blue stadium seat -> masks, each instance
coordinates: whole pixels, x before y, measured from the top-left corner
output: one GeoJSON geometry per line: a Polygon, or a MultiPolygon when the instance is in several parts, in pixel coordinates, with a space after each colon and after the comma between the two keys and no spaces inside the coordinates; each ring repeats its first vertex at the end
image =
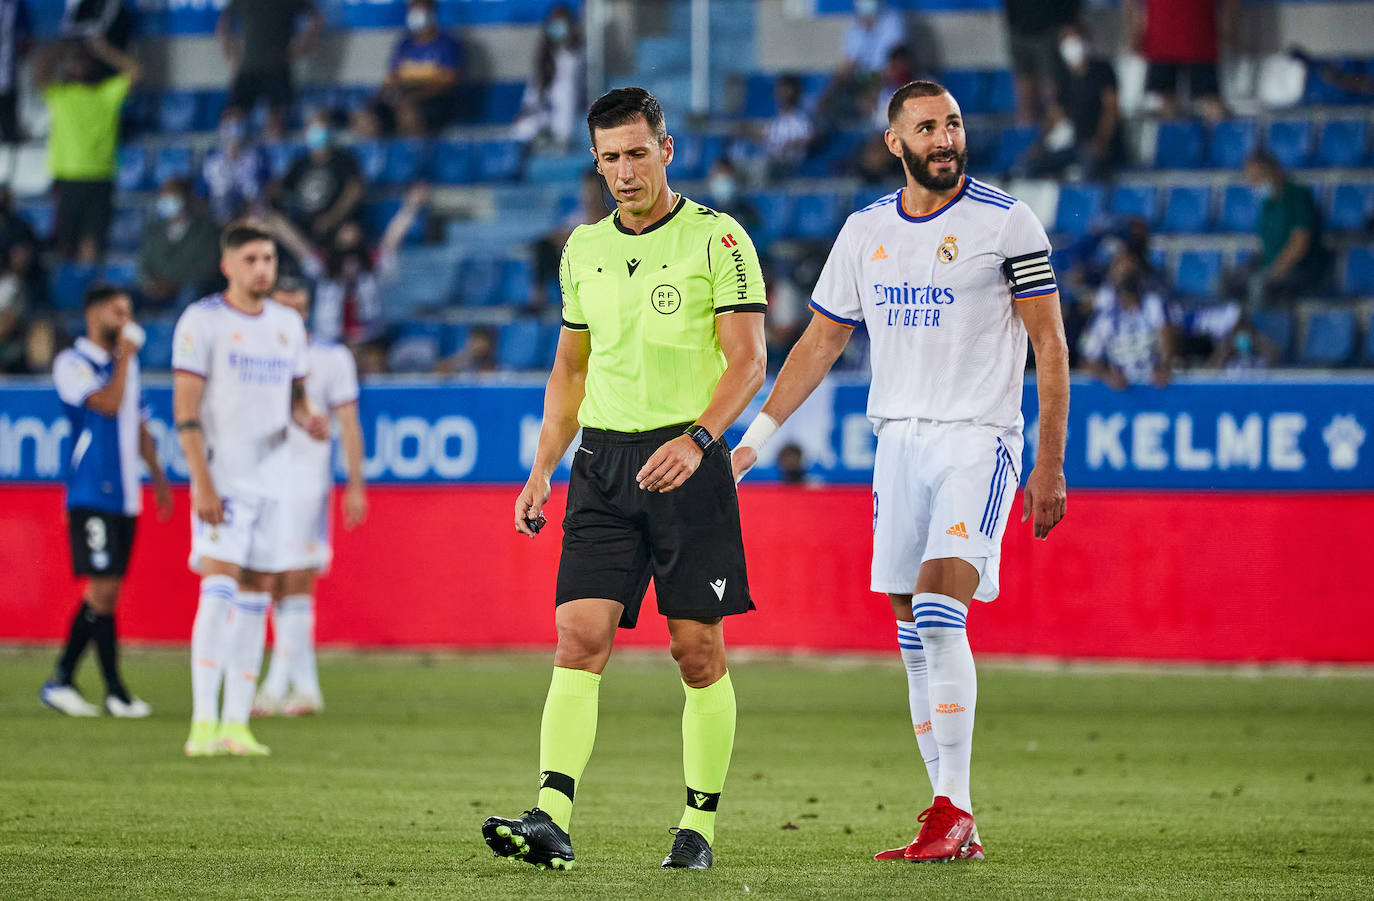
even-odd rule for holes
{"type": "Polygon", "coordinates": [[[1209,230],[1210,217],[1211,189],[1204,186],[1175,186],[1169,188],[1165,198],[1164,211],[1160,225],[1161,230],[1174,233],[1195,233],[1209,230]]]}
{"type": "Polygon", "coordinates": [[[442,328],[439,349],[439,356],[444,357],[450,356],[463,348],[466,343],[470,330],[468,324],[458,323],[445,323],[442,328]]]}
{"type": "Polygon", "coordinates": [[[1156,221],[1157,191],[1153,185],[1118,185],[1113,189],[1111,201],[1111,212],[1116,216],[1142,219],[1151,224],[1156,221]]]}
{"type": "Polygon", "coordinates": [[[791,232],[796,237],[821,240],[833,239],[839,229],[841,213],[838,197],[834,193],[803,194],[796,197],[791,232]]]}
{"type": "Polygon", "coordinates": [[[443,141],[436,146],[431,167],[434,180],[440,184],[463,184],[473,180],[475,173],[475,162],[472,144],[461,141],[443,141]]]}
{"type": "Polygon", "coordinates": [[[484,142],[477,146],[475,174],[478,180],[488,182],[512,182],[520,179],[525,153],[524,143],[513,140],[494,140],[484,142]]]}
{"type": "Polygon", "coordinates": [[[393,338],[397,340],[403,340],[408,338],[421,337],[431,338],[438,344],[441,340],[445,324],[436,321],[420,319],[408,319],[395,324],[393,338]]]}
{"type": "MultiPolygon", "coordinates": [[[[365,228],[369,234],[379,238],[402,205],[401,200],[379,200],[362,204],[362,217],[365,228]]],[[[408,245],[419,243],[423,240],[427,218],[426,210],[421,210],[404,236],[403,243],[408,245]]]]}
{"type": "Polygon", "coordinates": [[[1209,167],[1238,170],[1242,167],[1246,159],[1255,150],[1257,139],[1256,125],[1253,120],[1236,120],[1219,121],[1212,130],[1208,156],[1209,167]]]}
{"type": "Polygon", "coordinates": [[[152,171],[153,187],[159,186],[170,178],[191,178],[196,171],[194,151],[190,146],[161,146],[156,153],[152,171]]]}
{"type": "Polygon", "coordinates": [[[1327,222],[1334,231],[1363,231],[1374,216],[1374,184],[1369,183],[1353,184],[1355,183],[1337,184],[1332,192],[1327,222]]]}
{"type": "Polygon", "coordinates": [[[532,369],[542,364],[545,356],[543,343],[548,335],[538,319],[523,317],[503,325],[498,335],[497,360],[500,367],[504,369],[532,369]]]}
{"type": "Polygon", "coordinates": [[[1355,295],[1374,296],[1374,248],[1366,247],[1355,247],[1348,250],[1343,271],[1343,286],[1347,294],[1355,295]]]}
{"type": "Polygon", "coordinates": [[[55,206],[51,202],[39,202],[27,202],[17,208],[17,212],[30,226],[41,240],[52,235],[55,221],[55,206]]]}
{"type": "Polygon", "coordinates": [[[1316,164],[1320,166],[1333,167],[1355,167],[1365,164],[1368,136],[1368,126],[1366,120],[1331,120],[1322,127],[1316,154],[1316,164]]]}
{"type": "Polygon", "coordinates": [[[174,318],[158,317],[145,320],[140,323],[145,329],[145,343],[138,356],[140,364],[145,370],[171,370],[175,322],[174,318]]]}
{"type": "Polygon", "coordinates": [[[1369,367],[1374,367],[1374,323],[1370,323],[1366,329],[1361,349],[1359,362],[1362,366],[1369,367]]]}
{"type": "Polygon", "coordinates": [[[1058,232],[1073,235],[1084,234],[1101,211],[1102,205],[1102,189],[1095,185],[1072,185],[1066,184],[1060,190],[1054,230],[1058,232]]]}
{"type": "Polygon", "coordinates": [[[778,238],[790,234],[791,224],[792,196],[784,192],[758,192],[748,196],[749,201],[760,214],[759,227],[751,232],[751,237],[758,246],[765,247],[778,238]]]}
{"type": "Polygon", "coordinates": [[[306,149],[303,144],[285,143],[265,144],[262,149],[266,158],[269,178],[276,179],[283,178],[295,160],[305,155],[306,149]]]}
{"type": "Polygon", "coordinates": [[[998,69],[985,73],[986,81],[984,101],[988,113],[1009,113],[1014,112],[1016,103],[1013,75],[1009,69],[998,69]]]}
{"type": "Polygon", "coordinates": [[[385,185],[405,185],[427,178],[432,152],[432,144],[426,140],[411,139],[393,141],[386,148],[385,160],[377,183],[385,185]]]}
{"type": "Polygon", "coordinates": [[[1220,251],[1204,251],[1186,250],[1179,253],[1178,270],[1175,280],[1175,289],[1182,295],[1198,298],[1208,298],[1215,297],[1219,288],[1222,269],[1222,257],[1220,251]]]}
{"type": "Polygon", "coordinates": [[[957,101],[964,116],[979,115],[990,112],[986,94],[989,80],[984,71],[962,69],[960,70],[946,70],[940,74],[940,80],[957,101]]]}
{"type": "Polygon", "coordinates": [[[1287,360],[1291,351],[1294,327],[1292,313],[1286,310],[1256,311],[1251,317],[1256,329],[1274,343],[1279,351],[1282,360],[1287,360]]]}
{"type": "Polygon", "coordinates": [[[1231,232],[1254,233],[1258,225],[1259,208],[1261,200],[1258,194],[1247,184],[1234,184],[1226,187],[1221,199],[1221,209],[1218,224],[1221,230],[1231,232]]]}
{"type": "Polygon", "coordinates": [[[1004,173],[1013,168],[1036,139],[1038,130],[1036,126],[1016,126],[1002,129],[1001,135],[988,159],[988,170],[997,173],[1004,173]]]}
{"type": "Polygon", "coordinates": [[[1160,123],[1157,134],[1154,162],[1155,168],[1172,169],[1194,169],[1202,166],[1204,158],[1203,151],[1204,139],[1203,128],[1199,122],[1187,120],[1171,120],[1160,123]]]}
{"type": "Polygon", "coordinates": [[[196,131],[211,131],[217,128],[228,98],[227,91],[223,90],[209,90],[199,92],[195,124],[196,131]]]}
{"type": "Polygon", "coordinates": [[[513,122],[520,108],[525,86],[523,82],[498,82],[481,85],[478,93],[475,114],[471,124],[505,125],[513,122]]]}
{"type": "Polygon", "coordinates": [[[1347,310],[1314,311],[1307,317],[1302,344],[1298,357],[1298,362],[1305,365],[1320,366],[1340,366],[1351,361],[1356,350],[1357,324],[1354,313],[1347,310]]]}
{"type": "Polygon", "coordinates": [[[135,260],[129,259],[107,261],[99,272],[99,279],[120,286],[133,286],[137,280],[137,264],[135,260]]]}
{"type": "Polygon", "coordinates": [[[746,77],[741,115],[746,118],[760,119],[772,117],[777,111],[774,95],[775,76],[767,73],[752,73],[746,77]]]}
{"type": "Polygon", "coordinates": [[[1267,134],[1266,147],[1270,154],[1285,168],[1295,168],[1307,165],[1312,155],[1313,127],[1309,120],[1278,120],[1270,123],[1267,134]]]}
{"type": "Polygon", "coordinates": [[[823,178],[832,177],[842,171],[850,161],[856,158],[860,149],[870,136],[869,132],[857,131],[836,131],[825,135],[802,162],[796,173],[799,177],[823,178]]]}
{"type": "Polygon", "coordinates": [[[67,263],[58,265],[52,275],[52,297],[55,308],[59,310],[80,310],[82,306],[82,297],[89,284],[97,278],[99,271],[96,266],[84,264],[67,263]]]}
{"type": "Polygon", "coordinates": [[[501,303],[502,281],[505,269],[505,260],[491,257],[471,257],[459,263],[456,288],[458,303],[469,306],[492,306],[501,303]]]}
{"type": "Polygon", "coordinates": [[[142,208],[131,206],[119,206],[113,210],[108,238],[111,249],[118,252],[136,252],[141,244],[144,216],[142,208]]]}
{"type": "Polygon", "coordinates": [[[118,149],[116,166],[115,187],[117,191],[126,193],[144,190],[150,187],[151,177],[147,149],[141,146],[127,145],[118,149]]]}
{"type": "Polygon", "coordinates": [[[177,135],[196,130],[198,99],[195,92],[187,91],[168,91],[163,93],[157,108],[157,129],[164,134],[177,135]]]}
{"type": "Polygon", "coordinates": [[[720,135],[712,135],[702,136],[688,132],[675,137],[673,167],[678,178],[695,179],[704,177],[719,158],[724,155],[724,138],[720,135]]]}
{"type": "Polygon", "coordinates": [[[513,258],[506,261],[501,299],[503,303],[521,306],[529,305],[533,293],[534,275],[533,261],[526,258],[513,258]]]}
{"type": "Polygon", "coordinates": [[[380,141],[368,140],[355,142],[349,149],[360,168],[365,182],[372,184],[378,183],[381,177],[386,164],[387,150],[386,144],[380,141]]]}

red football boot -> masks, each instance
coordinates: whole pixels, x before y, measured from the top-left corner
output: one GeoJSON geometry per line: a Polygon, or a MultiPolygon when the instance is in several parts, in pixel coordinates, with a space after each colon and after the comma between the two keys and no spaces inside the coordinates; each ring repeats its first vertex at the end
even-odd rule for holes
{"type": "Polygon", "coordinates": [[[973,842],[974,820],[971,814],[954,806],[947,796],[936,796],[932,805],[916,818],[923,825],[916,838],[904,853],[904,859],[920,862],[938,862],[959,859],[982,859],[982,849],[973,842]]]}
{"type": "MultiPolygon", "coordinates": [[[[919,834],[909,845],[882,851],[874,855],[874,859],[882,861],[891,860],[901,860],[914,861],[920,859],[916,857],[920,838],[919,834]]],[[[964,860],[981,860],[985,859],[984,849],[977,840],[976,830],[970,828],[970,834],[965,843],[960,846],[957,854],[951,858],[937,858],[943,860],[951,859],[964,860]]],[[[925,811],[917,821],[925,821],[930,811],[925,811]]],[[[951,806],[950,809],[966,816],[963,812],[951,806]]],[[[922,833],[927,830],[923,826],[922,833]]]]}

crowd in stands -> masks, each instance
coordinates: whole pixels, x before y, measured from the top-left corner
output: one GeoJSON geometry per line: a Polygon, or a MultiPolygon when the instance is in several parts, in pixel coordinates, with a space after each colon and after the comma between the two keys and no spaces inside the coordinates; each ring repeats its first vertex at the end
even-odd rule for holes
{"type": "MultiPolygon", "coordinates": [[[[139,142],[138,128],[176,115],[175,103],[141,113],[143,69],[131,47],[128,12],[118,0],[84,0],[71,6],[59,40],[34,48],[22,0],[0,0],[0,107],[0,143],[22,140],[14,110],[19,67],[28,65],[48,110],[47,159],[52,186],[51,223],[30,223],[6,186],[0,188],[0,373],[46,372],[81,288],[99,276],[135,288],[140,318],[153,320],[145,366],[165,368],[171,321],[186,304],[221,287],[217,243],[223,223],[246,214],[268,219],[281,237],[284,271],[313,285],[313,335],[353,347],[362,372],[473,374],[547,367],[557,339],[559,251],[573,227],[604,218],[611,206],[602,182],[584,159],[585,61],[583,25],[574,5],[550,4],[521,91],[502,94],[503,114],[483,119],[463,33],[441,27],[434,0],[408,0],[405,25],[373,87],[330,91],[294,84],[294,64],[316,52],[325,22],[314,0],[228,0],[215,34],[233,77],[216,103],[198,101],[186,122],[196,142],[139,142]],[[501,260],[482,252],[423,263],[426,248],[461,250],[462,234],[434,203],[438,190],[514,190],[546,160],[562,160],[559,207],[501,260]]],[[[742,109],[713,123],[688,122],[685,110],[667,109],[677,148],[673,185],[739,220],[760,248],[769,285],[768,356],[775,369],[807,323],[809,290],[844,215],[902,184],[902,167],[881,139],[890,91],[916,77],[939,77],[963,103],[969,119],[970,171],[1004,185],[1053,184],[1057,201],[1047,212],[1075,366],[1113,385],[1164,384],[1180,369],[1374,363],[1374,333],[1361,343],[1359,298],[1374,298],[1374,259],[1366,249],[1374,200],[1367,113],[1351,104],[1342,115],[1299,121],[1301,155],[1274,144],[1288,122],[1230,115],[1222,102],[1217,61],[1236,33],[1236,0],[1126,0],[1123,40],[1147,61],[1148,112],[1126,115],[1114,62],[1121,48],[1106,46],[1085,27],[1081,0],[1005,0],[1010,73],[938,71],[919,56],[907,15],[878,0],[857,0],[836,70],[747,76],[742,109]],[[1313,356],[1300,347],[1314,318],[1344,309],[1354,324],[1343,349],[1313,356]],[[1313,181],[1312,173],[1351,171],[1353,182],[1313,181]],[[1222,170],[1214,187],[1197,176],[1222,170]]],[[[1374,78],[1295,52],[1313,86],[1351,98],[1374,96],[1374,78]]],[[[840,367],[865,368],[865,341],[853,341],[840,367]]],[[[497,214],[537,223],[535,212],[514,208],[497,214]]]]}

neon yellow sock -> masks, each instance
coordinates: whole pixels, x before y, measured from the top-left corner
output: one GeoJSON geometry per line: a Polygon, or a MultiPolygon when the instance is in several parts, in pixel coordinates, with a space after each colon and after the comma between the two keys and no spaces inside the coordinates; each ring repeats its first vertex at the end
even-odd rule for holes
{"type": "Polygon", "coordinates": [[[540,744],[540,786],[537,806],[549,815],[558,826],[569,832],[575,786],[580,779],[592,753],[597,725],[600,674],[555,666],[542,718],[540,744]]]}
{"type": "Polygon", "coordinates": [[[684,683],[686,698],[682,720],[684,772],[687,789],[687,802],[679,827],[695,830],[713,844],[716,810],[729,766],[734,740],[736,720],[736,700],[728,671],[720,680],[705,688],[693,688],[684,683]]]}

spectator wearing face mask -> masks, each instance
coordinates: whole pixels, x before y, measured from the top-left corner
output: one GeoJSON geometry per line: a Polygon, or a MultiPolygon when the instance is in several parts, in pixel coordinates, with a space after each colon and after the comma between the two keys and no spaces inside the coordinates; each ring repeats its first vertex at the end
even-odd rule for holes
{"type": "Polygon", "coordinates": [[[406,33],[394,46],[388,66],[388,72],[378,94],[365,106],[354,113],[352,124],[354,134],[370,139],[394,133],[410,137],[426,137],[453,121],[458,109],[456,93],[465,73],[466,57],[462,45],[439,26],[433,0],[411,0],[407,7],[406,33]]]}
{"type": "Polygon", "coordinates": [[[397,251],[416,218],[429,201],[430,193],[426,185],[414,185],[407,193],[403,204],[390,221],[375,249],[370,246],[361,224],[349,220],[321,242],[311,240],[283,216],[270,216],[269,221],[285,250],[299,262],[306,275],[315,282],[313,317],[310,323],[312,338],[321,343],[343,342],[353,346],[372,344],[384,336],[387,320],[380,286],[395,275],[397,251]]]}
{"type": "Polygon", "coordinates": [[[217,144],[207,153],[202,170],[202,178],[207,187],[212,212],[217,222],[224,223],[247,214],[261,202],[266,178],[266,163],[260,149],[250,142],[247,121],[242,112],[233,107],[226,107],[219,124],[217,144]]]}
{"type": "Polygon", "coordinates": [[[268,107],[267,132],[273,139],[283,135],[286,113],[294,100],[293,63],[305,58],[312,52],[323,29],[323,16],[313,0],[228,0],[217,22],[216,35],[224,56],[234,71],[228,103],[246,115],[250,115],[258,102],[266,100],[268,107]],[[306,27],[298,35],[297,28],[302,18],[308,19],[306,27]],[[242,30],[236,40],[235,25],[242,30]]]}
{"type": "Polygon", "coordinates": [[[536,50],[531,76],[526,85],[519,113],[513,128],[513,136],[521,141],[536,140],[552,144],[556,149],[567,150],[580,124],[584,107],[584,61],[581,29],[570,7],[559,3],[549,13],[545,20],[536,50]]]}
{"type": "Polygon", "coordinates": [[[209,214],[199,209],[193,201],[190,183],[186,179],[172,178],[163,183],[154,205],[154,214],[145,226],[140,244],[138,275],[141,292],[148,304],[181,308],[224,284],[219,272],[219,228],[209,214]]]}
{"type": "Polygon", "coordinates": [[[1064,28],[1058,46],[1059,60],[1055,97],[1029,163],[1030,174],[1037,177],[1059,176],[1072,166],[1078,166],[1083,176],[1093,180],[1105,177],[1126,161],[1118,99],[1117,82],[1111,62],[1091,54],[1084,30],[1076,24],[1064,28]]]}
{"type": "Polygon", "coordinates": [[[707,183],[708,205],[715,210],[733,217],[747,232],[756,232],[761,221],[760,215],[753,205],[743,196],[740,173],[728,159],[720,159],[715,162],[708,174],[707,183]]]}
{"type": "Polygon", "coordinates": [[[877,75],[886,63],[892,49],[905,43],[907,39],[906,25],[901,13],[895,10],[885,10],[883,0],[854,0],[855,18],[846,34],[844,41],[844,59],[837,74],[841,77],[863,79],[877,75]]]}
{"type": "Polygon", "coordinates": [[[356,218],[359,206],[365,194],[365,184],[358,161],[349,151],[335,144],[328,113],[317,111],[311,115],[305,133],[308,153],[292,165],[275,192],[279,206],[289,219],[314,242],[325,243],[343,224],[356,218]]]}
{"type": "Polygon", "coordinates": [[[1323,240],[1324,225],[1321,212],[1311,189],[1291,180],[1274,157],[1260,150],[1245,162],[1245,176],[1262,198],[1259,213],[1260,252],[1247,270],[1238,275],[1245,281],[1244,293],[1248,311],[1293,303],[1301,294],[1319,294],[1326,287],[1331,275],[1331,255],[1323,240]]]}

